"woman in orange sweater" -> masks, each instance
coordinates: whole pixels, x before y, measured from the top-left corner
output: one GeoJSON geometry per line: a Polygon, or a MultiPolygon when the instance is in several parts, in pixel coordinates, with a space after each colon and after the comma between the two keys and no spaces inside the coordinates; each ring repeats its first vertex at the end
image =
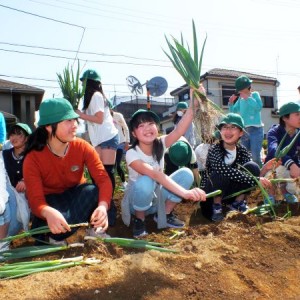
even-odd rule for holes
{"type": "Polygon", "coordinates": [[[75,230],[70,228],[69,224],[88,222],[95,228],[101,228],[104,232],[108,226],[107,211],[110,205],[112,190],[112,185],[109,177],[95,149],[87,142],[76,137],[76,133],[78,125],[77,119],[79,116],[74,111],[70,103],[64,98],[55,98],[42,101],[39,109],[40,117],[36,131],[29,137],[23,169],[25,183],[27,187],[27,193],[29,204],[33,214],[32,228],[36,228],[47,224],[51,231],[49,242],[55,244],[64,244],[64,239],[71,235],[75,230]],[[87,185],[84,175],[85,165],[96,183],[87,185]]]}

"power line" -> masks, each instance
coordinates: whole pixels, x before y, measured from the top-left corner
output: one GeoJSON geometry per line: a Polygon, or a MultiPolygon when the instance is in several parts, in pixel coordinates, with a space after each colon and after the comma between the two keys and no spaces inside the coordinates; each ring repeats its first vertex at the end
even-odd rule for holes
{"type": "Polygon", "coordinates": [[[76,27],[83,29],[85,29],[85,27],[78,25],[55,19],[43,16],[29,12],[22,10],[14,8],[0,4],[0,7],[6,8],[11,10],[19,12],[30,15],[41,18],[49,20],[55,22],[59,23],[76,27]]]}
{"type": "MultiPolygon", "coordinates": [[[[78,51],[79,54],[83,54],[101,56],[121,57],[132,59],[141,60],[145,60],[161,62],[168,62],[170,61],[149,58],[132,56],[120,54],[114,54],[98,53],[94,52],[78,51]]],[[[0,44],[9,45],[9,46],[24,47],[36,49],[50,50],[52,51],[71,52],[76,52],[75,50],[65,49],[58,48],[46,47],[32,45],[20,44],[4,42],[0,42],[0,44]]]]}
{"type": "MultiPolygon", "coordinates": [[[[93,60],[79,59],[87,62],[106,63],[113,64],[132,65],[139,66],[158,67],[168,68],[172,68],[171,64],[170,66],[169,66],[154,64],[133,63],[131,62],[112,61],[98,60],[93,60]]],[[[46,57],[56,58],[63,59],[72,60],[74,59],[69,57],[63,56],[53,55],[49,54],[45,54],[29,52],[14,50],[9,50],[0,48],[0,51],[23,54],[39,56],[46,57]]]]}

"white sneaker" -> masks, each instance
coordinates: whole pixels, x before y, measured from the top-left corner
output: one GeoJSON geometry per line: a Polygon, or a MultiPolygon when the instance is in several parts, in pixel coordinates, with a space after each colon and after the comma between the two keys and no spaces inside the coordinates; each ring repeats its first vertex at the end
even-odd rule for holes
{"type": "Polygon", "coordinates": [[[49,238],[49,244],[59,246],[67,246],[67,244],[66,240],[63,240],[59,241],[54,239],[50,237],[49,238]]]}
{"type": "Polygon", "coordinates": [[[96,237],[104,239],[102,238],[110,238],[111,236],[106,233],[101,227],[97,228],[88,228],[86,231],[86,236],[96,237]]]}

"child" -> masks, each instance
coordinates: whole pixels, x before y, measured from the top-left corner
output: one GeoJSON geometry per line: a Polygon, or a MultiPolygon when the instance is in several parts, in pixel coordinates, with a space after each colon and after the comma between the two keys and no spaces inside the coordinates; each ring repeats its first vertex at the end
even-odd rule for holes
{"type": "MultiPolygon", "coordinates": [[[[32,228],[48,225],[51,231],[49,242],[55,244],[65,244],[65,239],[75,232],[76,228],[71,230],[69,224],[73,224],[85,222],[90,222],[93,227],[100,228],[104,231],[108,228],[107,211],[110,205],[112,190],[112,185],[109,177],[95,149],[87,142],[76,137],[79,115],[75,113],[69,101],[63,98],[54,98],[42,101],[39,109],[40,117],[37,129],[29,136],[23,168],[25,182],[28,199],[33,215],[32,228]],[[87,168],[94,180],[95,184],[87,184],[84,175],[85,166],[87,168]]],[[[93,235],[97,233],[92,227],[88,235],[93,235]]]]}
{"type": "Polygon", "coordinates": [[[184,166],[189,168],[192,170],[194,177],[194,182],[198,188],[200,183],[200,178],[196,156],[195,152],[187,140],[183,135],[182,137],[168,149],[166,151],[164,156],[165,162],[165,169],[164,173],[167,175],[170,175],[180,168],[184,166]]]}
{"type": "Polygon", "coordinates": [[[152,214],[157,214],[154,219],[158,222],[158,228],[172,227],[176,228],[180,228],[184,226],[184,222],[178,219],[173,212],[176,204],[180,202],[182,198],[194,201],[206,201],[206,196],[203,190],[196,188],[189,190],[193,182],[193,176],[192,171],[187,168],[182,168],[178,170],[170,176],[163,173],[164,165],[164,153],[166,148],[168,148],[182,136],[192,122],[193,114],[192,108],[189,107],[179,124],[171,133],[159,137],[159,118],[154,112],[141,109],[133,114],[129,125],[134,141],[131,148],[126,152],[126,158],[129,174],[129,180],[122,203],[122,219],[127,226],[130,226],[131,213],[133,216],[133,236],[137,238],[147,234],[145,222],[145,216],[152,214]]]}
{"type": "MultiPolygon", "coordinates": [[[[15,195],[11,186],[8,179],[4,165],[2,154],[0,150],[0,239],[4,238],[8,236],[15,235],[22,229],[22,222],[18,220],[17,211],[17,201],[15,195]]],[[[9,249],[9,242],[0,242],[0,262],[3,258],[1,256],[1,252],[5,251],[9,249]]],[[[23,229],[29,229],[28,228],[23,229]]]]}
{"type": "Polygon", "coordinates": [[[261,112],[263,105],[260,95],[257,91],[252,91],[251,88],[252,81],[248,77],[243,75],[237,78],[235,82],[236,94],[232,95],[229,100],[229,111],[231,112],[240,114],[244,121],[245,125],[245,130],[246,134],[243,135],[241,139],[241,144],[245,146],[251,153],[253,157],[253,161],[257,163],[260,167],[262,165],[261,158],[261,152],[264,134],[263,128],[263,124],[261,118],[261,112]]]}
{"type": "MultiPolygon", "coordinates": [[[[88,131],[91,142],[95,148],[111,180],[113,187],[113,191],[111,196],[112,198],[115,186],[115,179],[114,172],[117,148],[119,144],[119,138],[118,131],[114,124],[110,111],[109,103],[103,91],[100,74],[96,71],[91,69],[87,69],[79,80],[85,82],[85,93],[83,103],[83,113],[79,110],[76,111],[80,118],[87,121],[88,131]]],[[[114,227],[116,220],[116,207],[113,200],[111,202],[111,208],[109,212],[109,225],[114,227]]]]}
{"type": "Polygon", "coordinates": [[[32,132],[30,128],[27,124],[21,123],[17,123],[16,125],[12,126],[8,133],[8,137],[12,146],[12,148],[3,151],[3,156],[5,167],[11,183],[14,188],[20,193],[25,193],[26,188],[23,177],[23,169],[24,153],[25,147],[28,137],[32,132]]]}
{"type": "MultiPolygon", "coordinates": [[[[294,137],[298,134],[298,138],[297,138],[289,152],[285,156],[281,158],[282,165],[277,168],[275,172],[280,173],[280,178],[299,178],[300,174],[300,133],[299,135],[300,127],[300,105],[294,102],[290,102],[280,106],[279,113],[280,119],[278,125],[273,125],[268,132],[267,136],[268,144],[268,151],[266,159],[266,163],[275,158],[275,153],[281,141],[287,132],[288,133],[281,147],[281,149],[290,144],[294,137]]],[[[294,184],[282,185],[282,190],[285,200],[290,203],[299,202],[295,194],[299,194],[299,184],[295,183],[294,184]]],[[[264,173],[271,169],[272,164],[268,163],[263,167],[264,173]]],[[[270,198],[273,202],[274,199],[270,198]]]]}
{"type": "MultiPolygon", "coordinates": [[[[229,113],[221,120],[218,126],[221,137],[220,143],[211,146],[208,152],[206,166],[206,170],[200,186],[208,193],[220,189],[223,195],[214,197],[214,200],[208,199],[205,204],[201,203],[202,212],[204,216],[214,221],[221,221],[224,217],[222,211],[223,198],[234,193],[256,185],[255,181],[241,166],[249,170],[255,176],[259,176],[260,170],[258,165],[251,160],[251,155],[244,146],[238,144],[239,139],[244,135],[244,122],[241,116],[233,113],[229,113]]],[[[231,202],[230,209],[243,212],[247,210],[247,205],[245,201],[245,193],[228,202],[231,202]]],[[[262,177],[260,180],[264,187],[270,187],[271,183],[266,179],[262,177]]]]}

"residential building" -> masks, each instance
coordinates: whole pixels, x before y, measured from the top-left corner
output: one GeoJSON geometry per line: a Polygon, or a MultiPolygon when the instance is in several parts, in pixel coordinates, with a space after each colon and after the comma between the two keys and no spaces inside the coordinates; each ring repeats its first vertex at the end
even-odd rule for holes
{"type": "Polygon", "coordinates": [[[8,117],[10,113],[11,114],[17,117],[19,122],[25,123],[29,125],[34,130],[35,113],[38,109],[43,97],[45,90],[41,89],[27,85],[17,83],[5,80],[0,79],[0,111],[7,112],[3,114],[8,117]]]}
{"type": "MultiPolygon", "coordinates": [[[[274,123],[278,123],[278,115],[276,112],[278,108],[277,88],[280,84],[276,78],[265,76],[244,72],[216,68],[209,71],[202,75],[200,80],[207,92],[207,97],[220,107],[226,112],[228,111],[228,103],[229,97],[235,92],[235,79],[242,75],[246,75],[253,81],[252,86],[253,90],[258,91],[260,94],[263,102],[262,117],[264,124],[264,128],[265,134],[274,123]]],[[[180,101],[189,101],[189,86],[186,84],[170,92],[171,96],[175,97],[175,101],[176,105],[180,101]]],[[[175,104],[166,114],[174,112],[176,108],[175,104]]],[[[169,128],[173,125],[170,119],[169,128]]]]}

